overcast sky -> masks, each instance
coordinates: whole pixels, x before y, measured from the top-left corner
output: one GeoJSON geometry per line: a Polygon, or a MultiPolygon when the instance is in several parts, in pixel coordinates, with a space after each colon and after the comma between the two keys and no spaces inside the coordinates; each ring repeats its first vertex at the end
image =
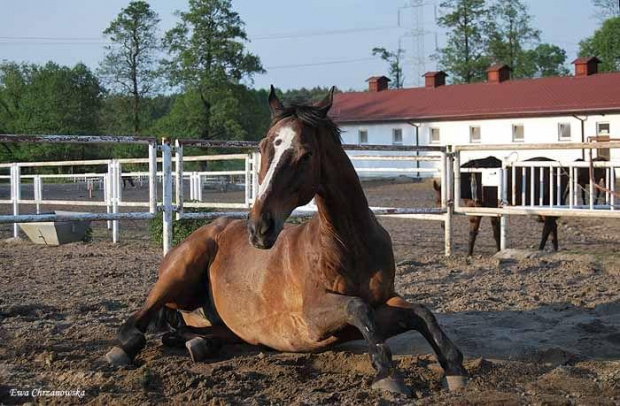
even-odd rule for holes
{"type": "MultiPolygon", "coordinates": [[[[421,73],[435,69],[435,63],[431,58],[437,44],[441,47],[445,42],[445,35],[434,23],[435,6],[440,0],[426,0],[423,8],[417,13],[411,8],[403,8],[410,1],[402,0],[235,0],[232,4],[246,24],[246,30],[251,40],[247,48],[260,57],[268,73],[255,76],[253,86],[260,88],[273,84],[283,89],[335,85],[344,90],[366,88],[366,78],[379,74],[387,74],[387,64],[371,55],[371,48],[378,46],[396,49],[400,43],[406,51],[405,78],[407,87],[418,85],[421,73]],[[412,28],[425,33],[423,42],[418,41],[423,36],[411,36],[412,28]],[[424,58],[416,58],[423,53],[424,58]]],[[[52,60],[58,63],[72,65],[81,61],[95,69],[104,55],[102,32],[130,0],[0,0],[0,60],[40,63],[52,60]]],[[[580,40],[592,34],[597,27],[591,0],[523,0],[529,5],[535,27],[542,31],[542,41],[559,45],[567,51],[569,63],[575,58],[580,40]]],[[[173,11],[186,7],[186,0],[151,0],[150,4],[161,17],[161,33],[170,28],[178,21],[173,11]]]]}

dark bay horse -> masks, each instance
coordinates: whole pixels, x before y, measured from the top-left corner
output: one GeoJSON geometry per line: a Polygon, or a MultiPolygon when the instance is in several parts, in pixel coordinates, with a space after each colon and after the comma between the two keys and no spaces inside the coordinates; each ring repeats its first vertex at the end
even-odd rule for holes
{"type": "MultiPolygon", "coordinates": [[[[364,338],[367,343],[372,364],[376,371],[373,388],[410,394],[393,363],[391,353],[384,339],[409,330],[418,330],[432,346],[443,369],[447,387],[453,388],[465,385],[467,373],[462,364],[463,355],[441,329],[432,313],[422,305],[407,302],[396,293],[394,288],[395,266],[390,236],[371,212],[355,170],[342,147],[338,129],[327,115],[332,103],[333,89],[323,101],[313,106],[283,107],[272,87],[269,99],[273,120],[267,135],[260,143],[261,161],[258,196],[247,221],[221,218],[199,229],[165,256],[159,271],[159,279],[151,290],[143,307],[129,318],[118,331],[119,345],[107,354],[108,361],[114,365],[130,363],[145,345],[144,332],[162,307],[191,311],[202,306],[215,313],[215,327],[250,344],[267,346],[276,350],[295,352],[320,351],[347,339],[364,338]],[[314,197],[319,212],[305,224],[285,226],[285,221],[296,207],[307,204],[314,197]]],[[[186,343],[192,359],[199,360],[210,340],[196,338],[186,343]]],[[[215,329],[211,337],[219,335],[215,329]]]]}
{"type": "MultiPolygon", "coordinates": [[[[460,180],[461,199],[466,207],[485,207],[498,208],[497,187],[483,187],[482,180],[482,174],[479,172],[465,172],[461,173],[460,180]]],[[[502,161],[492,156],[484,158],[471,160],[462,165],[461,168],[502,168],[502,161]]],[[[469,229],[468,256],[472,256],[482,217],[480,216],[469,216],[469,229]]],[[[500,226],[499,217],[493,216],[489,218],[492,225],[493,233],[496,244],[497,251],[500,251],[500,226]]],[[[441,186],[434,180],[433,185],[436,194],[438,206],[440,204],[441,194],[441,186]]]]}
{"type": "MultiPolygon", "coordinates": [[[[550,168],[541,168],[527,169],[524,178],[521,169],[515,170],[515,202],[508,195],[508,204],[513,205],[530,205],[532,193],[534,197],[533,206],[539,205],[542,199],[542,205],[549,205],[551,200],[551,189],[555,193],[557,185],[557,177],[553,176],[553,185],[549,184],[550,168]],[[534,177],[534,189],[531,191],[531,180],[532,172],[534,177]],[[543,182],[540,182],[541,170],[543,182]],[[525,200],[521,193],[524,192],[525,200]]],[[[482,182],[482,174],[478,172],[461,174],[461,197],[466,207],[498,207],[499,203],[497,196],[497,186],[483,187],[482,182]]],[[[557,230],[557,216],[538,216],[544,224],[539,249],[543,250],[550,235],[552,236],[553,250],[558,251],[559,245],[557,230]]],[[[492,156],[484,158],[471,160],[461,166],[463,168],[502,168],[502,161],[492,156]]],[[[475,243],[481,220],[481,216],[470,216],[470,226],[468,252],[469,256],[473,255],[475,243]]],[[[554,194],[554,205],[564,205],[566,193],[568,186],[568,174],[565,168],[560,168],[560,200],[554,194]]],[[[490,217],[493,228],[493,232],[497,250],[500,251],[500,225],[498,217],[490,217]]],[[[512,192],[512,166],[507,169],[507,190],[512,192]]],[[[551,162],[555,160],[544,157],[535,157],[524,161],[540,161],[551,162]]],[[[438,200],[441,194],[440,185],[434,180],[433,185],[438,200]]]]}
{"type": "MultiPolygon", "coordinates": [[[[589,190],[590,176],[590,168],[577,168],[577,183],[581,189],[582,201],[585,206],[586,203],[586,190],[589,190]]],[[[592,174],[593,182],[599,186],[602,182],[604,187],[605,185],[607,177],[607,168],[595,167],[592,170],[592,174]]],[[[594,201],[594,205],[597,205],[602,190],[596,187],[596,196],[594,201]]],[[[591,162],[606,162],[609,160],[602,157],[594,157],[591,162]]],[[[575,160],[577,162],[584,162],[582,158],[575,160]]]]}
{"type": "MultiPolygon", "coordinates": [[[[550,185],[550,167],[536,167],[533,170],[529,168],[525,171],[525,178],[520,168],[515,171],[515,201],[513,202],[508,196],[509,204],[518,205],[549,206],[553,197],[554,205],[564,205],[569,178],[566,168],[554,168],[554,175],[550,185]],[[560,170],[560,192],[558,197],[556,192],[557,188],[557,170],[560,170]],[[533,183],[531,178],[533,175],[534,178],[533,183]],[[543,180],[541,185],[540,179],[543,180]]],[[[542,234],[539,250],[544,250],[549,235],[552,235],[552,242],[554,251],[558,251],[559,247],[559,243],[557,231],[557,216],[538,216],[544,224],[542,234]]],[[[535,157],[524,161],[553,162],[556,160],[544,157],[535,157]]],[[[509,167],[507,176],[508,180],[508,190],[512,191],[512,167],[509,167]]]]}

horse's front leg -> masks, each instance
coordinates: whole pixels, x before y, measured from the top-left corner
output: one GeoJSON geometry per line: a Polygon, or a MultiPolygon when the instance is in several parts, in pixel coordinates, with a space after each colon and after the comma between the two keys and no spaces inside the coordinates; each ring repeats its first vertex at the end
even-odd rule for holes
{"type": "Polygon", "coordinates": [[[480,226],[481,218],[480,216],[474,216],[470,218],[469,233],[469,237],[468,256],[473,256],[474,246],[475,246],[476,238],[478,234],[480,226]]]}
{"type": "Polygon", "coordinates": [[[194,266],[187,266],[177,261],[171,260],[166,263],[157,281],[149,293],[145,303],[140,310],[133,314],[119,329],[117,333],[118,347],[114,347],[106,356],[107,361],[112,365],[118,366],[130,364],[135,357],[144,347],[146,343],[145,334],[149,325],[155,318],[160,311],[176,314],[175,310],[164,307],[167,303],[174,303],[181,308],[195,308],[199,306],[199,297],[205,272],[202,267],[194,266]]]}
{"type": "Polygon", "coordinates": [[[492,225],[493,231],[493,235],[496,243],[496,247],[497,251],[501,251],[501,237],[500,218],[498,217],[490,217],[490,220],[492,225]]]}
{"type": "Polygon", "coordinates": [[[467,372],[463,365],[463,355],[442,330],[433,314],[424,306],[407,302],[399,296],[395,296],[387,301],[385,305],[375,310],[375,317],[379,334],[385,339],[410,330],[417,330],[424,336],[435,352],[438,360],[444,371],[444,385],[450,390],[461,388],[467,384],[467,372]]]}
{"type": "Polygon", "coordinates": [[[382,338],[377,332],[376,321],[372,308],[361,298],[334,294],[328,294],[319,300],[306,315],[310,332],[314,339],[321,340],[336,332],[346,325],[354,326],[361,333],[369,347],[369,353],[373,367],[377,372],[372,385],[372,389],[379,389],[404,394],[410,396],[411,392],[394,366],[392,359],[392,353],[382,338]]]}

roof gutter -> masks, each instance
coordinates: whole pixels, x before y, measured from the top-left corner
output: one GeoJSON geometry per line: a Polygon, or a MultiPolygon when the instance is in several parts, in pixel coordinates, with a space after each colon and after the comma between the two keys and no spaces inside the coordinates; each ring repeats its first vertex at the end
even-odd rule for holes
{"type": "Polygon", "coordinates": [[[512,112],[489,114],[474,113],[470,114],[437,116],[407,117],[381,117],[370,119],[339,120],[337,116],[332,119],[339,125],[348,125],[362,123],[378,123],[407,122],[414,121],[419,123],[423,122],[446,121],[463,121],[477,119],[475,120],[498,119],[531,118],[558,116],[567,116],[582,115],[587,116],[592,115],[615,114],[620,114],[620,105],[619,107],[599,109],[581,110],[573,110],[555,111],[549,110],[534,112],[512,112]]]}
{"type": "MultiPolygon", "coordinates": [[[[418,124],[412,121],[408,121],[407,123],[415,128],[415,144],[416,148],[419,147],[419,136],[420,124],[418,124]]],[[[416,159],[416,168],[419,169],[420,167],[420,161],[416,159]]],[[[420,153],[419,149],[416,149],[416,157],[420,157],[420,153]]],[[[417,172],[417,177],[419,180],[420,176],[420,172],[417,172]]]]}
{"type": "MultiPolygon", "coordinates": [[[[574,114],[573,113],[573,117],[581,122],[581,143],[585,143],[585,120],[586,122],[588,118],[587,114],[584,119],[581,118],[574,114]]],[[[582,160],[585,161],[585,149],[582,149],[582,160]]]]}

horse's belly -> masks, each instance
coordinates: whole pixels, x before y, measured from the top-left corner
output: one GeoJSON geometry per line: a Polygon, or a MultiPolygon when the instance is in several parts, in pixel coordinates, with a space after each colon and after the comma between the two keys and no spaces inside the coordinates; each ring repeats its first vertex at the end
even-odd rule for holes
{"type": "Polygon", "coordinates": [[[245,317],[239,317],[241,313],[233,312],[221,316],[228,328],[245,341],[255,345],[264,345],[275,350],[290,352],[298,352],[315,351],[336,342],[336,338],[332,337],[322,340],[316,340],[310,336],[307,325],[303,317],[298,314],[279,314],[269,313],[261,314],[260,308],[255,307],[251,313],[246,313],[245,317]]]}
{"type": "Polygon", "coordinates": [[[288,351],[305,351],[317,348],[320,343],[310,337],[307,323],[303,316],[303,299],[301,290],[284,267],[277,263],[278,255],[268,255],[268,251],[258,250],[248,246],[238,246],[228,249],[222,256],[223,250],[219,251],[209,270],[213,299],[218,315],[228,328],[245,341],[252,344],[261,344],[277,350],[288,351]]]}

